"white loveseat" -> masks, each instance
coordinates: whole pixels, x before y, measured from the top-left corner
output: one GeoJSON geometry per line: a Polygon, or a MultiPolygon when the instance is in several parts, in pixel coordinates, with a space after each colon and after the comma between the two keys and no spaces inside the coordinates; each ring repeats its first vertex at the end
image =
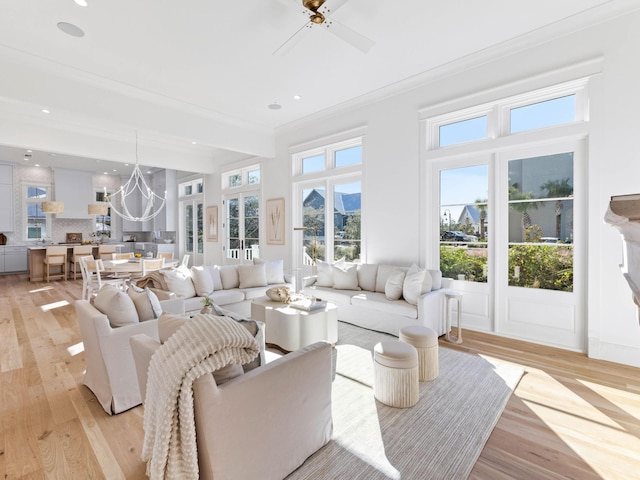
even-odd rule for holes
{"type": "Polygon", "coordinates": [[[199,310],[203,307],[202,298],[210,296],[217,305],[246,317],[250,317],[251,301],[256,298],[264,296],[268,289],[282,286],[295,290],[295,276],[283,272],[283,260],[271,261],[266,261],[259,259],[254,259],[254,264],[194,266],[190,269],[182,266],[172,270],[161,270],[141,279],[137,282],[138,286],[149,286],[157,294],[160,299],[167,298],[172,292],[178,298],[183,298],[185,302],[185,311],[192,311],[199,310]]]}
{"type": "Polygon", "coordinates": [[[422,325],[433,329],[439,336],[446,333],[445,304],[445,291],[442,287],[442,275],[440,271],[421,269],[416,266],[406,267],[382,264],[345,264],[342,260],[333,264],[317,261],[318,274],[303,279],[303,293],[337,304],[339,320],[369,329],[387,333],[397,336],[402,327],[413,325],[422,325]]]}

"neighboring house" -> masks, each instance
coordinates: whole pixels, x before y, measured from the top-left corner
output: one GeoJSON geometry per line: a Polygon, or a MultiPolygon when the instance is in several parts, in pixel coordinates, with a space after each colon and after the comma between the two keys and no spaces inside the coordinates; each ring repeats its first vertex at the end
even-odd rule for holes
{"type": "MultiPolygon", "coordinates": [[[[359,212],[361,208],[361,193],[348,193],[334,192],[334,225],[337,232],[342,232],[349,216],[355,212],[359,212]]],[[[316,189],[312,189],[303,202],[303,207],[309,207],[317,210],[325,208],[325,192],[316,189]]],[[[320,239],[324,238],[324,227],[322,226],[317,233],[317,237],[320,239]]]]}
{"type": "Polygon", "coordinates": [[[469,225],[472,226],[473,230],[478,237],[486,236],[488,225],[488,212],[485,211],[484,226],[484,236],[481,231],[481,211],[476,207],[472,205],[466,205],[462,210],[460,215],[458,219],[458,224],[465,226],[469,225]]]}

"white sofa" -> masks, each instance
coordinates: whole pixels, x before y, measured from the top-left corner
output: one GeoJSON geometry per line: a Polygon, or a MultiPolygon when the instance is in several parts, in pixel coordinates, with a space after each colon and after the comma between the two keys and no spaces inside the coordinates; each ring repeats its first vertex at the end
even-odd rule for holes
{"type": "MultiPolygon", "coordinates": [[[[203,375],[193,383],[194,408],[199,471],[199,478],[203,480],[226,480],[249,479],[280,480],[300,466],[306,459],[330,440],[333,428],[331,398],[333,365],[331,345],[326,342],[318,342],[233,378],[222,384],[216,383],[215,374],[203,375]]],[[[152,354],[162,345],[157,341],[142,334],[131,338],[131,345],[139,377],[139,389],[145,394],[148,367],[152,354]]]]}
{"type": "Polygon", "coordinates": [[[287,287],[293,291],[295,287],[295,276],[283,272],[283,261],[266,261],[255,258],[253,264],[194,266],[190,269],[182,266],[172,270],[162,270],[137,281],[138,286],[150,286],[160,299],[167,298],[170,293],[174,293],[177,298],[183,298],[185,302],[185,310],[188,312],[202,309],[203,305],[202,301],[204,297],[210,296],[215,303],[225,309],[239,314],[245,317],[250,317],[251,301],[255,298],[264,296],[267,290],[273,287],[287,287]]]}
{"type": "MultiPolygon", "coordinates": [[[[83,383],[93,392],[107,414],[116,414],[134,407],[142,403],[134,362],[128,339],[135,334],[143,334],[158,340],[158,319],[152,319],[132,322],[118,326],[114,326],[107,315],[99,310],[87,300],[79,300],[74,303],[84,348],[86,367],[83,383]]],[[[184,302],[179,298],[160,302],[163,312],[180,313],[184,311],[184,302]]],[[[129,295],[119,292],[119,299],[109,301],[117,309],[119,302],[129,295]]],[[[108,289],[108,285],[102,288],[108,289]]]]}
{"type": "Polygon", "coordinates": [[[442,276],[440,271],[420,269],[415,265],[408,267],[380,264],[345,264],[343,260],[332,264],[320,261],[317,264],[318,274],[303,279],[303,293],[321,299],[337,304],[339,320],[369,329],[398,336],[402,327],[413,325],[422,325],[433,329],[439,336],[446,333],[445,304],[445,291],[442,287],[442,276]]]}

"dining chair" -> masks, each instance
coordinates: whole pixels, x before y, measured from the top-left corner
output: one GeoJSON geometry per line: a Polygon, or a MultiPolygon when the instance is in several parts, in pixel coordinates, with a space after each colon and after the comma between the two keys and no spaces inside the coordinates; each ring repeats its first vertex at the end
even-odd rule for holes
{"type": "Polygon", "coordinates": [[[163,258],[166,260],[172,260],[173,258],[173,254],[172,252],[164,253],[162,252],[157,254],[157,258],[163,258]]]}
{"type": "Polygon", "coordinates": [[[108,284],[112,284],[123,290],[126,290],[126,282],[129,277],[118,277],[110,275],[103,275],[104,269],[104,265],[101,259],[96,259],[89,257],[81,257],[81,270],[83,277],[83,290],[82,299],[89,300],[92,294],[98,292],[103,285],[108,284]]]}
{"type": "Polygon", "coordinates": [[[48,283],[51,278],[59,278],[66,279],[67,250],[68,246],[50,246],[46,248],[46,251],[44,261],[45,278],[48,283]],[[59,268],[60,271],[56,273],[51,274],[51,267],[59,268]]]}
{"type": "Polygon", "coordinates": [[[98,257],[101,259],[112,259],[112,254],[116,253],[116,246],[114,245],[99,245],[98,250],[98,257]]]}
{"type": "Polygon", "coordinates": [[[190,256],[189,254],[185,254],[182,259],[181,265],[188,267],[188,264],[190,256]]]}
{"type": "Polygon", "coordinates": [[[92,256],[93,245],[80,245],[73,247],[73,251],[69,262],[71,266],[70,270],[69,275],[73,274],[73,279],[76,280],[78,271],[77,268],[80,264],[80,258],[83,256],[92,256]]]}
{"type": "Polygon", "coordinates": [[[124,260],[134,258],[134,254],[133,252],[130,252],[126,253],[113,253],[111,259],[114,260],[124,260]]]}

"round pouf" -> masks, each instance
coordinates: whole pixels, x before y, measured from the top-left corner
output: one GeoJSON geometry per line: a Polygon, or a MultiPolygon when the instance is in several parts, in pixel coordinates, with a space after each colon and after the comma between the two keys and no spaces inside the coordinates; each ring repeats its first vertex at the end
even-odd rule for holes
{"type": "Polygon", "coordinates": [[[419,381],[429,381],[435,379],[439,373],[438,346],[438,338],[436,332],[428,327],[420,326],[408,326],[400,329],[399,336],[400,341],[414,346],[418,350],[419,364],[419,381]]]}
{"type": "Polygon", "coordinates": [[[407,343],[395,342],[382,342],[374,346],[374,397],[383,404],[393,407],[400,408],[411,407],[416,404],[419,398],[419,389],[418,354],[416,349],[407,343]]]}

